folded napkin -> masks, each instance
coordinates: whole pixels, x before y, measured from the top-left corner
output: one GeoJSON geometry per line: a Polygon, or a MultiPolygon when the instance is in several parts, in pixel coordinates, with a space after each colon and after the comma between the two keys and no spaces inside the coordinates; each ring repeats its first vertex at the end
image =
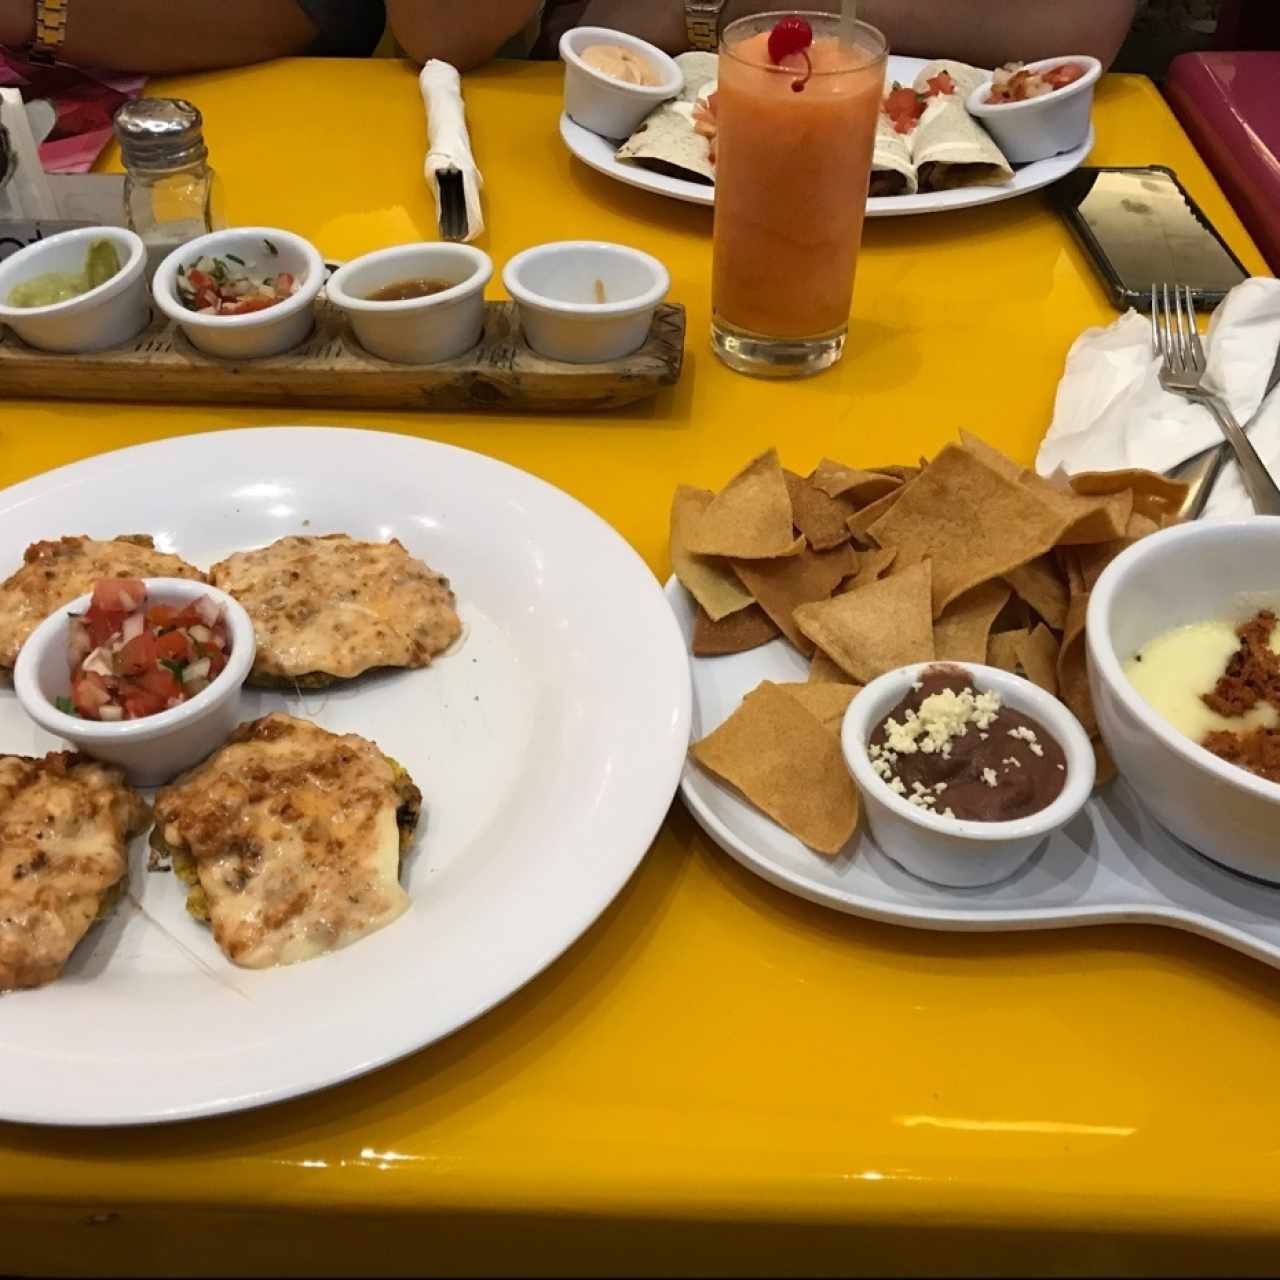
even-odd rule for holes
{"type": "MultiPolygon", "coordinates": [[[[1159,362],[1152,349],[1150,319],[1131,310],[1107,327],[1089,329],[1071,346],[1057,394],[1052,422],[1039,450],[1035,467],[1042,474],[1137,467],[1163,472],[1223,439],[1209,411],[1161,389],[1158,379],[1159,362]]],[[[1280,279],[1253,278],[1235,287],[1213,314],[1204,342],[1208,362],[1204,386],[1224,398],[1242,426],[1257,410],[1280,343],[1280,279]]],[[[1273,474],[1280,480],[1280,390],[1276,391],[1250,430],[1250,439],[1273,474]]],[[[1233,462],[1221,472],[1204,515],[1226,517],[1251,514],[1253,510],[1233,462]]]]}
{"type": "Polygon", "coordinates": [[[466,240],[473,240],[484,231],[484,221],[480,200],[480,190],[484,183],[472,153],[465,117],[459,72],[450,63],[432,59],[426,62],[420,74],[420,87],[426,108],[428,129],[428,151],[425,163],[425,175],[435,200],[438,220],[440,215],[440,194],[437,176],[441,170],[455,168],[462,173],[468,226],[466,240]]]}

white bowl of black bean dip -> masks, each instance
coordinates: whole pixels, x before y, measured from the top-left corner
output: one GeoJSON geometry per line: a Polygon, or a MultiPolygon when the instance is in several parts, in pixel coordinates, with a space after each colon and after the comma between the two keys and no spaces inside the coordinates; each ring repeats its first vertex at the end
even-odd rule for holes
{"type": "Polygon", "coordinates": [[[419,242],[377,250],[350,261],[333,274],[326,286],[327,299],[346,313],[359,343],[370,353],[395,363],[430,364],[458,357],[479,343],[484,323],[484,289],[493,273],[493,262],[486,253],[467,245],[444,242],[419,242]]]}
{"type": "Polygon", "coordinates": [[[977,887],[1003,880],[1018,870],[1050,834],[1075,817],[1091,793],[1095,774],[1094,755],[1085,729],[1060,701],[1022,677],[982,664],[933,662],[896,669],[869,683],[851,702],[841,728],[845,760],[858,785],[871,834],[887,856],[921,879],[953,887],[977,887]]]}

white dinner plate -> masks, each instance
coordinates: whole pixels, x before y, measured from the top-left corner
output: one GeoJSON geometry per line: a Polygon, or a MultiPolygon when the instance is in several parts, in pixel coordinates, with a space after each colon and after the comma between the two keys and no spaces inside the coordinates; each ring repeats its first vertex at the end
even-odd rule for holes
{"type": "MultiPolygon", "coordinates": [[[[1125,922],[1163,924],[1199,934],[1280,967],[1280,888],[1246,878],[1209,861],[1162,829],[1122,781],[1097,791],[1078,817],[1048,840],[1016,874],[996,885],[974,889],[944,888],[919,879],[893,862],[891,849],[880,849],[862,826],[836,858],[817,855],[691,759],[687,761],[681,783],[682,796],[696,821],[731,856],[767,881],[800,897],[855,915],[918,928],[957,931],[1027,930],[1125,922]]],[[[705,736],[726,719],[761,680],[805,681],[809,664],[783,639],[744,653],[725,657],[690,658],[693,684],[692,741],[705,736]]],[[[693,601],[674,578],[667,583],[667,595],[688,645],[694,618],[693,601]]]]}
{"type": "MultiPolygon", "coordinates": [[[[867,217],[884,217],[962,209],[1007,200],[1041,188],[1075,170],[1084,162],[1095,140],[1092,125],[1083,144],[1076,149],[1031,164],[1015,167],[1013,180],[995,187],[968,187],[948,191],[889,197],[870,197],[866,204],[867,217]]],[[[621,162],[616,157],[617,144],[585,129],[561,113],[560,136],[571,153],[588,166],[623,183],[687,202],[709,206],[714,205],[714,187],[621,162]]],[[[928,60],[891,54],[888,60],[887,78],[909,84],[928,60]]]]}
{"type": "MultiPolygon", "coordinates": [[[[54,1124],[125,1125],[222,1113],[292,1097],[359,1075],[438,1040],[513,993],[556,958],[596,920],[639,864],[670,806],[688,739],[689,675],[681,638],[650,569],[612,528],[568,495],[526,473],[479,454],[407,436],[359,430],[279,428],[198,435],[152,443],[75,463],[0,492],[0,577],[16,567],[30,541],[70,534],[152,533],[158,546],[205,567],[235,549],[259,546],[288,534],[343,532],[372,541],[394,538],[452,580],[465,630],[459,645],[423,671],[374,674],[335,690],[286,695],[246,691],[246,719],[280,707],[336,731],[363,734],[404,765],[424,794],[423,817],[403,874],[412,906],[391,925],[345,949],[299,965],[262,970],[236,969],[184,909],[184,891],[172,874],[145,872],[144,836],[132,848],[130,901],[88,935],[54,984],[0,997],[0,1119],[54,1124]]],[[[0,751],[38,754],[61,745],[24,718],[11,688],[0,689],[0,751]]]]}

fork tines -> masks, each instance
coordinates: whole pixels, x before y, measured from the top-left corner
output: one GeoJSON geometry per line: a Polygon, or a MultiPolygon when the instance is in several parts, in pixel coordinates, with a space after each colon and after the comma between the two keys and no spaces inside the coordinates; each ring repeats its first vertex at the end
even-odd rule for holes
{"type": "Polygon", "coordinates": [[[1193,292],[1189,286],[1171,285],[1167,282],[1160,286],[1153,283],[1151,290],[1151,318],[1153,347],[1173,373],[1183,373],[1204,369],[1205,357],[1196,325],[1193,292]]]}

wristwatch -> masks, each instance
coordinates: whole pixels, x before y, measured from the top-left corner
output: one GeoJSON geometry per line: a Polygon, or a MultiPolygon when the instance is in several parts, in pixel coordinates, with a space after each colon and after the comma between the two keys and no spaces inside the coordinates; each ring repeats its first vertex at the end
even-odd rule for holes
{"type": "Polygon", "coordinates": [[[718,48],[718,30],[719,22],[726,0],[685,0],[685,15],[687,39],[691,49],[713,51],[718,48]]]}
{"type": "Polygon", "coordinates": [[[36,0],[34,37],[27,51],[27,55],[32,64],[53,65],[66,37],[68,0],[36,0]]]}

